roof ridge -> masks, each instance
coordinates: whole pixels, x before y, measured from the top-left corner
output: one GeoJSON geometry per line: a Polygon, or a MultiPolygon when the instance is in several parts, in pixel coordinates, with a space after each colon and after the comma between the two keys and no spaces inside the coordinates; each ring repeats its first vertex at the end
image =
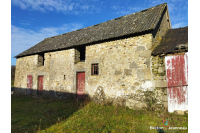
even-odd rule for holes
{"type": "Polygon", "coordinates": [[[145,9],[137,12],[132,13],[122,16],[112,19],[99,23],[98,23],[94,25],[88,26],[83,28],[68,32],[58,35],[50,37],[47,38],[54,38],[55,37],[64,35],[69,33],[78,31],[89,28],[95,26],[108,22],[113,20],[117,20],[128,16],[134,14],[140,13],[146,11],[150,9],[152,9],[159,6],[164,5],[165,5],[166,7],[167,3],[162,3],[164,4],[161,4],[148,8],[145,9]]]}

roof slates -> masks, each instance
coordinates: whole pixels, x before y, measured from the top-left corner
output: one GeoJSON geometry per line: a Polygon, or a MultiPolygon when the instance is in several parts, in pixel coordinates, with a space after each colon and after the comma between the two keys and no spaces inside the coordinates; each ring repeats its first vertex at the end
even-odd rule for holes
{"type": "Polygon", "coordinates": [[[186,27],[174,29],[169,29],[166,33],[164,37],[162,39],[159,45],[153,49],[155,50],[152,51],[152,55],[154,55],[154,56],[163,54],[165,55],[169,53],[172,53],[181,52],[179,51],[174,50],[178,47],[180,46],[178,45],[183,45],[188,47],[188,26],[186,27]]]}
{"type": "Polygon", "coordinates": [[[147,9],[139,12],[128,15],[115,19],[110,20],[99,24],[74,31],[60,35],[44,39],[44,40],[32,47],[16,56],[17,58],[20,57],[35,54],[42,52],[46,52],[55,50],[64,49],[77,46],[105,40],[119,37],[127,35],[131,35],[137,33],[154,29],[159,21],[160,18],[164,9],[167,5],[165,2],[164,4],[158,5],[152,8],[147,9]]]}

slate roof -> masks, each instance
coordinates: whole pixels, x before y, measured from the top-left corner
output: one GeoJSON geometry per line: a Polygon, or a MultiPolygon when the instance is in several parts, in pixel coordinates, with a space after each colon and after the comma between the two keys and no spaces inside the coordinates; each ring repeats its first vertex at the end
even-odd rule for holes
{"type": "Polygon", "coordinates": [[[135,13],[124,16],[114,19],[95,25],[78,30],[70,32],[56,36],[44,39],[44,40],[32,47],[14,57],[20,57],[39,53],[44,52],[46,52],[58,50],[69,48],[81,45],[94,43],[96,42],[103,41],[120,37],[128,35],[132,35],[143,32],[148,31],[155,29],[155,28],[159,21],[163,12],[167,7],[167,3],[163,3],[165,4],[158,5],[154,7],[135,13]]]}
{"type": "Polygon", "coordinates": [[[186,52],[188,51],[188,27],[189,26],[175,29],[169,29],[166,33],[164,37],[162,39],[159,45],[153,49],[155,50],[152,51],[152,55],[163,55],[161,54],[165,55],[169,53],[173,53],[186,52]]]}

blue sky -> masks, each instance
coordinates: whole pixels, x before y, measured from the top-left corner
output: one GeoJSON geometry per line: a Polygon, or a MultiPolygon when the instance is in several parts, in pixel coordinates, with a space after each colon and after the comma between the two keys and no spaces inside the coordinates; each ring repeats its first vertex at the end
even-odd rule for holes
{"type": "Polygon", "coordinates": [[[11,0],[11,65],[15,65],[17,60],[13,57],[27,49],[43,40],[48,37],[55,36],[60,34],[65,33],[82,28],[97,24],[103,22],[125,15],[140,11],[163,3],[168,3],[169,12],[172,28],[177,28],[181,27],[188,26],[188,0],[123,0],[85,0],[24,0],[11,0]]]}

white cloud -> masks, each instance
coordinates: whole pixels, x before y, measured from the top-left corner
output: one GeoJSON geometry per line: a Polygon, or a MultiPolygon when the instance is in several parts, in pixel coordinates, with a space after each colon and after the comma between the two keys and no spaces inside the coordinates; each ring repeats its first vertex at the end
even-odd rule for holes
{"type": "Polygon", "coordinates": [[[95,1],[91,1],[89,2],[86,0],[79,1],[77,0],[72,0],[74,1],[68,0],[12,0],[12,5],[18,6],[19,7],[24,10],[35,10],[43,12],[50,11],[55,11],[69,13],[76,13],[77,15],[77,11],[79,13],[87,12],[86,11],[90,13],[91,12],[97,11],[99,10],[98,7],[95,7],[95,1]]]}
{"type": "Polygon", "coordinates": [[[182,26],[187,26],[188,16],[187,9],[188,11],[188,0],[149,0],[145,2],[141,4],[142,3],[137,3],[133,6],[129,6],[132,4],[125,6],[119,6],[115,4],[116,5],[111,6],[111,10],[112,9],[114,10],[116,14],[123,15],[127,15],[133,13],[149,8],[160,4],[167,3],[171,22],[173,28],[184,27],[182,26]]]}
{"type": "Polygon", "coordinates": [[[166,3],[166,0],[149,0],[150,4],[152,4],[154,6],[164,3],[166,3]]]}
{"type": "Polygon", "coordinates": [[[173,25],[172,24],[172,28],[178,28],[186,26],[184,22],[181,22],[177,23],[173,25]]]}
{"type": "Polygon", "coordinates": [[[174,4],[170,3],[169,2],[168,7],[169,12],[173,12],[173,11],[177,10],[177,8],[174,4]]]}
{"type": "Polygon", "coordinates": [[[60,34],[65,33],[76,30],[84,27],[82,26],[84,25],[77,23],[72,23],[70,24],[65,24],[59,27],[51,27],[41,28],[40,30],[34,31],[36,30],[26,29],[14,26],[13,24],[11,27],[11,55],[12,57],[17,55],[18,54],[31,47],[48,37],[55,36],[60,34]]]}
{"type": "Polygon", "coordinates": [[[112,5],[114,6],[111,6],[111,8],[117,10],[115,9],[120,9],[120,6],[116,5],[112,5]]]}

